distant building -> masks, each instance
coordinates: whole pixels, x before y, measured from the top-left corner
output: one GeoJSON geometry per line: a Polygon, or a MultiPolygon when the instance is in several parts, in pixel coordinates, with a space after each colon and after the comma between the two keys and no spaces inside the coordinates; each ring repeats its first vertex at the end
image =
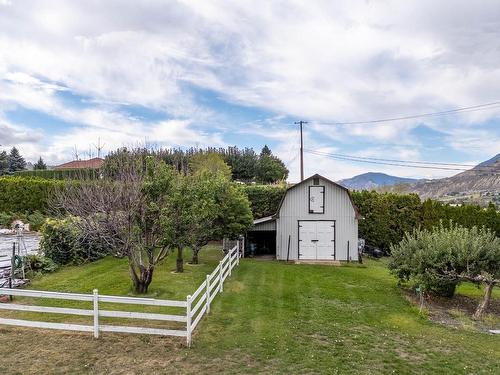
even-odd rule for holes
{"type": "Polygon", "coordinates": [[[88,160],[76,160],[65,163],[54,167],[54,169],[58,170],[65,169],[97,169],[101,168],[104,162],[104,159],[96,157],[88,160]]]}

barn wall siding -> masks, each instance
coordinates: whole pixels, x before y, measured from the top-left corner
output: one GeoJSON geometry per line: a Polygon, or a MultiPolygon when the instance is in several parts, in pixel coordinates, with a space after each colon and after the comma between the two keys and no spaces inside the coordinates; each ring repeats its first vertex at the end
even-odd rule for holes
{"type": "Polygon", "coordinates": [[[325,186],[325,214],[313,214],[309,213],[309,186],[313,186],[313,180],[311,179],[289,190],[286,195],[282,205],[276,222],[277,230],[277,237],[276,241],[277,247],[276,259],[287,260],[288,244],[288,236],[291,235],[289,260],[294,260],[298,259],[298,220],[335,220],[336,229],[336,260],[348,260],[348,254],[347,245],[349,240],[350,248],[349,255],[353,260],[357,259],[358,224],[351,201],[346,191],[326,180],[320,178],[320,184],[325,186]]]}

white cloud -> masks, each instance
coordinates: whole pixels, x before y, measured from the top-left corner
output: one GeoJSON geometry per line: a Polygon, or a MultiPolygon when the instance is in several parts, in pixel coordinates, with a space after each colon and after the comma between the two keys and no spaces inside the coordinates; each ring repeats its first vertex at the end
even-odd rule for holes
{"type": "MultiPolygon", "coordinates": [[[[316,1],[230,2],[219,0],[104,2],[74,1],[35,1],[15,2],[0,0],[0,33],[0,103],[4,109],[20,106],[44,112],[74,125],[48,143],[54,158],[61,152],[55,142],[69,142],[63,147],[72,148],[73,140],[106,135],[119,145],[138,139],[187,145],[210,143],[224,144],[221,128],[239,134],[256,135],[280,142],[277,149],[280,155],[293,154],[290,140],[293,132],[278,119],[261,125],[235,124],[217,124],[218,131],[211,135],[217,113],[197,100],[192,87],[211,90],[229,102],[261,108],[284,116],[309,120],[308,134],[309,148],[368,140],[381,143],[392,142],[414,145],[391,150],[396,155],[423,157],[421,145],[412,138],[411,132],[422,120],[398,122],[381,125],[329,126],[324,123],[382,118],[441,110],[498,100],[500,7],[496,1],[481,1],[481,6],[469,1],[386,1],[382,2],[352,1],[316,1]],[[119,110],[117,104],[139,105],[173,117],[172,121],[146,123],[119,110]],[[69,107],[56,97],[62,91],[83,96],[90,101],[86,108],[69,107]]],[[[449,135],[452,147],[461,148],[464,142],[453,141],[452,136],[473,133],[477,124],[500,117],[500,109],[459,114],[450,120],[435,118],[425,122],[427,126],[449,135]]],[[[500,151],[500,146],[491,141],[499,138],[480,133],[480,140],[489,148],[477,151],[481,156],[500,151]]],[[[330,161],[324,160],[316,165],[335,176],[345,173],[330,161]]],[[[379,152],[382,148],[372,147],[368,152],[379,152]]],[[[349,166],[350,174],[359,169],[349,166]]]]}

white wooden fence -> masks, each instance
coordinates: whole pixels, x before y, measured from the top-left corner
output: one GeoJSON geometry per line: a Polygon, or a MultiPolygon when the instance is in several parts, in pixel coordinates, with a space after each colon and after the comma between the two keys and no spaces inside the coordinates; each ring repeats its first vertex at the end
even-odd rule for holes
{"type": "Polygon", "coordinates": [[[96,288],[92,294],[64,293],[44,291],[18,289],[0,288],[0,295],[4,295],[78,301],[93,302],[93,309],[84,309],[38,306],[10,303],[0,303],[0,310],[7,310],[87,316],[93,316],[93,325],[72,324],[0,318],[0,324],[16,326],[75,331],[92,332],[95,338],[99,337],[100,332],[114,332],[144,334],[186,337],[187,346],[191,345],[193,332],[201,320],[204,314],[210,312],[210,305],[217,294],[222,292],[224,283],[227,277],[231,275],[233,268],[238,265],[241,257],[238,246],[235,246],[226,254],[217,267],[205,280],[192,295],[188,295],[185,301],[130,297],[99,295],[96,288]],[[99,324],[99,317],[151,320],[156,321],[169,321],[185,323],[185,329],[169,329],[132,326],[99,324]],[[99,308],[99,303],[111,303],[156,306],[171,307],[183,309],[183,313],[178,315],[126,311],[104,310],[99,308]]]}

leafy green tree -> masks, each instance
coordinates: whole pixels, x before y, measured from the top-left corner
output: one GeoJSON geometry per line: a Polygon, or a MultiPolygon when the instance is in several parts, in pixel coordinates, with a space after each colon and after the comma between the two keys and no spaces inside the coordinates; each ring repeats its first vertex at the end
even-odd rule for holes
{"type": "Polygon", "coordinates": [[[205,153],[198,153],[194,155],[190,158],[189,164],[192,174],[197,175],[201,173],[208,172],[214,176],[218,176],[219,175],[229,180],[231,179],[231,169],[228,164],[226,164],[223,158],[218,154],[214,152],[209,152],[205,153]]]}
{"type": "Polygon", "coordinates": [[[47,167],[41,156],[40,156],[39,160],[34,165],[34,170],[46,170],[47,168],[47,167]]]}
{"type": "Polygon", "coordinates": [[[26,169],[26,163],[24,159],[21,155],[16,147],[13,147],[10,152],[8,157],[9,167],[9,172],[13,172],[22,170],[26,169]]]}
{"type": "Polygon", "coordinates": [[[5,151],[1,151],[0,154],[0,176],[8,173],[9,169],[9,161],[7,153],[5,151]]]}
{"type": "Polygon", "coordinates": [[[262,150],[259,157],[256,175],[259,182],[266,183],[274,183],[278,181],[284,181],[288,176],[289,171],[284,164],[280,159],[273,155],[271,151],[267,145],[265,145],[262,150]]]}
{"type": "Polygon", "coordinates": [[[191,201],[189,207],[185,208],[189,213],[191,219],[189,232],[190,234],[189,244],[193,253],[192,263],[197,265],[199,250],[211,240],[218,240],[228,236],[232,238],[245,232],[252,223],[252,218],[248,200],[244,194],[231,180],[231,170],[217,153],[196,154],[191,160],[191,169],[193,174],[187,177],[189,182],[191,201]],[[232,213],[239,212],[238,216],[232,213]]]}
{"type": "Polygon", "coordinates": [[[390,271],[402,281],[411,281],[429,291],[440,292],[447,290],[452,296],[456,285],[463,280],[485,285],[485,292],[484,297],[474,313],[474,318],[479,319],[487,309],[490,302],[493,287],[500,284],[500,238],[496,237],[494,233],[487,229],[475,227],[467,228],[451,223],[448,227],[441,225],[431,230],[414,230],[412,234],[407,234],[401,242],[391,248],[392,259],[389,265],[390,271]]]}

